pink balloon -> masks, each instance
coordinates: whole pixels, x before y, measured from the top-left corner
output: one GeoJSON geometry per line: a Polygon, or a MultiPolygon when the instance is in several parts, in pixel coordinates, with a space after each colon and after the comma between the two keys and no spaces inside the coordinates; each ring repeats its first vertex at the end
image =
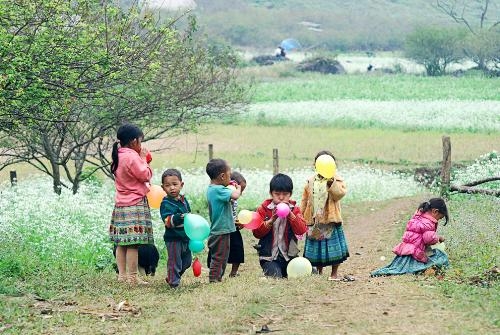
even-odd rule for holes
{"type": "Polygon", "coordinates": [[[287,216],[289,214],[290,210],[289,205],[285,203],[279,203],[276,207],[276,213],[279,217],[283,218],[287,216]]]}
{"type": "Polygon", "coordinates": [[[252,218],[250,222],[248,223],[243,225],[243,227],[247,229],[252,230],[259,228],[263,222],[260,216],[256,212],[252,212],[252,218]]]}

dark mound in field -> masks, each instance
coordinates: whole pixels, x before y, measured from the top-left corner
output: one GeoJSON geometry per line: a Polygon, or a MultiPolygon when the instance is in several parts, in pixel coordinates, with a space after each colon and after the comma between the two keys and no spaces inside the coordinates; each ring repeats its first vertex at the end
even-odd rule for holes
{"type": "Polygon", "coordinates": [[[284,57],[278,57],[271,55],[263,55],[259,56],[256,56],[251,59],[251,61],[257,63],[257,64],[262,66],[269,65],[273,65],[274,63],[284,61],[289,60],[288,58],[284,57]]]}
{"type": "Polygon", "coordinates": [[[309,71],[314,72],[318,72],[328,74],[344,74],[345,70],[341,64],[335,59],[328,58],[324,57],[315,57],[317,58],[307,59],[303,61],[297,66],[297,70],[304,72],[309,71]]]}

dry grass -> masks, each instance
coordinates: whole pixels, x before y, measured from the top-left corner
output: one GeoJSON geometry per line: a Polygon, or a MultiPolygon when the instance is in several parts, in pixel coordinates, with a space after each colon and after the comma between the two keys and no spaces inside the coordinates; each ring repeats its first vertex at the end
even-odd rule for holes
{"type": "MultiPolygon", "coordinates": [[[[402,168],[418,166],[438,166],[442,158],[442,133],[435,131],[423,131],[407,132],[399,130],[319,128],[294,126],[281,127],[277,126],[261,127],[250,125],[233,125],[211,124],[197,134],[189,134],[163,141],[156,141],[144,144],[155,151],[152,166],[159,169],[171,166],[183,168],[203,167],[208,159],[208,144],[214,144],[214,156],[228,160],[234,168],[251,168],[272,169],[272,149],[278,148],[280,169],[302,168],[311,165],[316,152],[323,149],[329,149],[337,156],[340,164],[353,163],[368,163],[374,166],[389,168],[402,168]]],[[[451,135],[453,162],[471,161],[486,153],[495,150],[500,152],[500,133],[484,134],[457,133],[451,135]]],[[[24,164],[0,171],[0,180],[8,181],[10,170],[17,170],[18,178],[29,178],[30,174],[39,173],[31,167],[24,164]]]]}

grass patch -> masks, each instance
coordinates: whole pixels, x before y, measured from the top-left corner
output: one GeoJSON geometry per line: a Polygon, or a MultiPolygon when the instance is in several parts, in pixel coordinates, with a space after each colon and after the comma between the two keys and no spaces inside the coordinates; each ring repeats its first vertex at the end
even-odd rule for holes
{"type": "Polygon", "coordinates": [[[455,77],[451,76],[429,77],[403,74],[391,75],[369,75],[365,74],[353,75],[325,75],[308,73],[306,74],[297,74],[295,78],[290,78],[286,80],[274,79],[267,81],[261,81],[255,84],[255,94],[252,102],[288,102],[311,101],[344,100],[402,101],[411,100],[419,101],[438,100],[485,100],[500,101],[500,89],[497,79],[480,76],[455,77]]]}
{"type": "MultiPolygon", "coordinates": [[[[273,147],[279,150],[279,167],[284,170],[312,166],[315,153],[324,149],[330,149],[337,157],[340,168],[353,162],[392,169],[401,167],[430,166],[439,166],[442,159],[442,140],[443,132],[437,130],[431,131],[420,130],[411,132],[394,129],[349,129],[326,127],[303,127],[299,125],[261,127],[250,124],[232,125],[212,124],[203,131],[195,135],[184,135],[176,138],[177,146],[165,153],[157,153],[158,159],[153,160],[153,166],[159,168],[158,164],[165,166],[177,166],[183,169],[202,166],[208,161],[208,144],[214,144],[214,157],[221,157],[229,161],[232,167],[236,169],[254,168],[271,170],[273,165],[272,158],[273,147]]],[[[477,157],[493,150],[500,151],[500,133],[482,134],[461,133],[451,136],[453,163],[474,161],[477,157]]]]}

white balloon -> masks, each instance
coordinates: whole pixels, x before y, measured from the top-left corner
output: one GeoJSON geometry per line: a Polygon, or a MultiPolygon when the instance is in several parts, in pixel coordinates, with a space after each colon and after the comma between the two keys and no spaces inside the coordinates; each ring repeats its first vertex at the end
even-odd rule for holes
{"type": "Polygon", "coordinates": [[[312,266],[310,262],[307,258],[301,257],[300,256],[293,259],[289,262],[287,266],[287,270],[288,278],[295,278],[308,276],[312,274],[312,266]]]}

